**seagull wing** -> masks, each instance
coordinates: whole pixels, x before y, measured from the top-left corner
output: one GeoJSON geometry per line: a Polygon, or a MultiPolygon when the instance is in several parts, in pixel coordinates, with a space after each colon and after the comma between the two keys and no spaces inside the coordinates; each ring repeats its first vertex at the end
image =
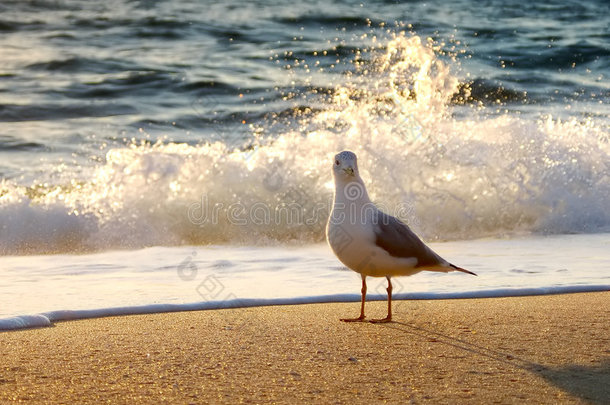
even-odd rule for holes
{"type": "Polygon", "coordinates": [[[447,271],[451,271],[450,264],[433,251],[427,246],[421,240],[408,226],[396,218],[377,210],[377,221],[375,225],[376,245],[384,250],[394,257],[403,258],[417,258],[417,268],[426,267],[436,268],[440,267],[447,268],[447,271]]]}

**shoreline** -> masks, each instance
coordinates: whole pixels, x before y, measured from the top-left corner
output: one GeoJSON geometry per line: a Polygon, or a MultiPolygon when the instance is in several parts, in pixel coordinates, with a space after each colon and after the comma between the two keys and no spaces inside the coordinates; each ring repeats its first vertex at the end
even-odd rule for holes
{"type": "MultiPolygon", "coordinates": [[[[282,306],[360,302],[361,294],[335,294],[310,297],[276,298],[250,298],[244,299],[240,298],[179,304],[157,304],[111,307],[94,309],[60,310],[32,314],[4,317],[0,316],[0,333],[44,327],[52,327],[59,322],[83,320],[119,316],[148,315],[194,311],[282,306]]],[[[507,298],[603,292],[610,291],[610,286],[604,285],[587,285],[585,286],[565,286],[518,288],[512,289],[508,288],[477,291],[442,293],[416,292],[393,294],[393,300],[400,301],[471,299],[507,298]]],[[[367,302],[387,301],[387,294],[367,294],[367,302]]]]}
{"type": "MultiPolygon", "coordinates": [[[[608,292],[516,297],[394,301],[395,322],[385,325],[341,323],[338,318],[357,314],[358,304],[336,303],[256,307],[109,317],[56,323],[53,327],[0,333],[0,402],[98,402],[103,401],[179,403],[230,403],[309,402],[358,403],[374,401],[425,403],[509,403],[528,401],[539,403],[604,403],[610,396],[610,312],[608,292]]],[[[385,302],[367,302],[367,316],[373,318],[385,314],[385,302]]]]}

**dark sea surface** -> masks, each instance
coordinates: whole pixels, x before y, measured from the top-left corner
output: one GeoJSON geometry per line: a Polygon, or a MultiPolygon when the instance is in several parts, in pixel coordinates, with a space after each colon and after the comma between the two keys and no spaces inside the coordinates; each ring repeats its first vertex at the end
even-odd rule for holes
{"type": "Polygon", "coordinates": [[[67,252],[163,245],[321,241],[331,193],[329,159],[342,148],[356,151],[373,196],[429,239],[464,239],[494,235],[603,232],[610,229],[610,4],[606,1],[487,1],[367,2],[333,1],[299,3],[283,1],[3,1],[0,5],[0,254],[67,252]],[[304,216],[298,220],[273,217],[258,222],[251,217],[258,203],[271,215],[285,202],[299,203],[304,216]],[[227,215],[237,203],[239,224],[227,215]]]}

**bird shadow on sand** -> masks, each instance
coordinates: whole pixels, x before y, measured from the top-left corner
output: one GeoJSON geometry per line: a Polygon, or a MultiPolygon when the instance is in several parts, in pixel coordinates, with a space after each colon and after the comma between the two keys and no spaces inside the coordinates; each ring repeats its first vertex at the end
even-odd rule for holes
{"type": "Polygon", "coordinates": [[[561,367],[551,367],[536,363],[512,354],[488,348],[451,336],[431,330],[397,321],[382,324],[382,326],[419,336],[431,342],[438,342],[468,352],[491,359],[498,362],[533,373],[540,376],[566,393],[594,404],[607,404],[610,397],[610,358],[605,358],[599,366],[568,365],[561,367]]]}
{"type": "Polygon", "coordinates": [[[548,368],[540,374],[548,381],[564,391],[581,398],[593,404],[610,404],[610,358],[607,358],[598,366],[568,365],[556,368],[548,368]]]}

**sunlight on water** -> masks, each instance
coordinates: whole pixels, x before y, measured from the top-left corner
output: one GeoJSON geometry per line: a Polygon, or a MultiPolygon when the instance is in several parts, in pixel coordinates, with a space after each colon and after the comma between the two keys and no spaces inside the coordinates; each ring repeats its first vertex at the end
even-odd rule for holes
{"type": "Polygon", "coordinates": [[[389,213],[400,216],[426,239],[463,239],[528,232],[552,233],[601,231],[609,229],[610,217],[605,203],[610,197],[609,167],[610,148],[604,126],[593,119],[563,121],[547,116],[534,122],[509,114],[488,114],[482,106],[461,107],[453,102],[458,92],[468,98],[468,91],[451,71],[451,60],[441,59],[434,43],[413,35],[398,34],[383,44],[367,50],[366,57],[356,58],[356,69],[342,84],[332,89],[323,109],[302,116],[298,127],[278,133],[266,133],[266,127],[258,128],[247,148],[237,149],[222,141],[196,145],[158,141],[154,144],[143,142],[109,150],[103,163],[76,179],[72,171],[54,173],[65,182],[24,187],[4,179],[0,185],[0,227],[5,233],[0,242],[0,252],[5,254],[86,251],[122,247],[133,248],[156,245],[238,243],[255,244],[321,241],[330,205],[330,160],[335,153],[346,148],[358,153],[362,175],[374,200],[389,213]],[[470,110],[467,118],[455,118],[457,108],[470,110]]]}

